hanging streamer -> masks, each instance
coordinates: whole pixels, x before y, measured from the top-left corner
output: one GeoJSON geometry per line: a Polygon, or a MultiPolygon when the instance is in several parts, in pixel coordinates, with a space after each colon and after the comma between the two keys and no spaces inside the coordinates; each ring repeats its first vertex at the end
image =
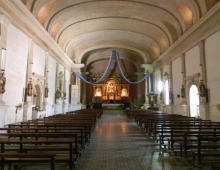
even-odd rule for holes
{"type": "Polygon", "coordinates": [[[97,84],[99,83],[104,79],[108,72],[113,58],[116,58],[116,61],[119,68],[119,70],[121,74],[125,81],[131,84],[138,84],[145,80],[148,76],[149,78],[150,73],[146,73],[146,75],[140,80],[136,82],[132,82],[126,78],[124,74],[120,65],[120,63],[118,59],[117,53],[116,51],[112,51],[112,54],[110,58],[109,62],[105,71],[101,78],[98,81],[94,82],[90,82],[85,79],[77,70],[76,75],[80,78],[85,82],[89,84],[97,84]]]}
{"type": "Polygon", "coordinates": [[[117,56],[116,55],[117,66],[118,64],[119,68],[121,74],[125,81],[126,81],[131,84],[138,84],[145,80],[148,76],[149,77],[150,74],[148,73],[140,80],[136,82],[132,82],[126,78],[122,70],[117,56]]]}
{"type": "Polygon", "coordinates": [[[76,75],[80,78],[85,82],[89,84],[97,84],[103,80],[107,74],[109,70],[110,66],[112,62],[112,59],[115,58],[113,57],[117,55],[115,54],[116,52],[116,51],[113,51],[108,64],[106,69],[104,73],[100,79],[98,81],[94,82],[90,82],[85,79],[77,70],[76,75]]]}

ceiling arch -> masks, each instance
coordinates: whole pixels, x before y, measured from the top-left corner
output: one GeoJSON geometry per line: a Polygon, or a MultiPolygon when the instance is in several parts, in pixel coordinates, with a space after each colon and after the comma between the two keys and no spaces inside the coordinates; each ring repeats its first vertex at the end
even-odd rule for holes
{"type": "Polygon", "coordinates": [[[94,56],[100,56],[100,53],[110,53],[109,49],[113,50],[118,49],[125,65],[130,65],[133,71],[138,70],[138,64],[150,64],[156,61],[189,30],[220,0],[132,0],[46,0],[21,0],[44,28],[74,63],[79,64],[99,65],[108,60],[100,59],[94,60],[94,56]]]}
{"type": "Polygon", "coordinates": [[[152,41],[147,40],[150,38],[146,37],[143,37],[143,36],[136,33],[126,32],[128,31],[103,30],[105,31],[98,31],[89,33],[82,35],[79,36],[71,40],[69,44],[67,46],[66,50],[67,52],[71,45],[71,48],[74,53],[71,54],[71,59],[75,62],[80,62],[80,59],[78,58],[83,50],[94,46],[107,45],[115,44],[116,45],[124,45],[140,49],[146,53],[149,54],[153,54],[150,59],[154,59],[154,58],[159,56],[160,55],[160,51],[158,45],[152,41]],[[98,33],[100,36],[98,40],[96,38],[98,33]],[[131,42],[131,38],[132,36],[132,40],[131,42]],[[141,44],[139,43],[142,42],[141,44]],[[150,46],[151,48],[148,47],[150,46]]]}

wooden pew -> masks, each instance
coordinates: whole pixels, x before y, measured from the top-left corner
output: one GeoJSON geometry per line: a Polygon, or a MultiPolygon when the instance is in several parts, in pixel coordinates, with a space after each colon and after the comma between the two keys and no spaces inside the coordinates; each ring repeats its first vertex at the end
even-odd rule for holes
{"type": "Polygon", "coordinates": [[[192,118],[182,117],[184,118],[174,118],[166,119],[168,118],[152,120],[149,124],[149,128],[148,133],[150,133],[153,135],[151,136],[156,136],[158,134],[162,136],[164,132],[166,133],[170,133],[171,129],[172,128],[177,127],[177,128],[183,125],[186,126],[200,125],[209,124],[212,122],[209,120],[196,119],[192,118]]]}
{"type": "Polygon", "coordinates": [[[54,127],[42,126],[40,127],[35,126],[31,127],[25,127],[7,128],[0,128],[0,132],[1,131],[5,133],[70,133],[77,134],[78,136],[78,144],[81,146],[77,148],[81,154],[82,152],[85,147],[86,143],[86,139],[85,132],[83,128],[65,127],[54,127]]]}
{"type": "Polygon", "coordinates": [[[148,113],[137,114],[135,117],[135,120],[136,124],[140,126],[143,130],[144,129],[143,125],[144,125],[147,119],[152,118],[162,117],[167,115],[168,114],[160,113],[155,112],[157,113],[152,113],[150,112],[148,113]]]}
{"type": "Polygon", "coordinates": [[[42,119],[38,119],[38,121],[50,122],[51,121],[64,121],[69,122],[67,121],[84,122],[89,122],[91,123],[93,127],[95,127],[97,122],[96,117],[92,115],[89,116],[85,115],[58,115],[60,116],[55,116],[45,117],[42,119]]]}
{"type": "MultiPolygon", "coordinates": [[[[173,128],[171,129],[171,133],[170,137],[166,137],[168,138],[168,142],[169,148],[173,149],[174,143],[176,142],[180,143],[185,141],[185,133],[188,137],[188,140],[196,140],[200,133],[201,135],[203,131],[200,130],[204,130],[205,131],[205,128],[208,132],[215,133],[217,129],[219,129],[220,126],[218,125],[202,125],[199,127],[191,127],[191,131],[183,130],[180,129],[182,128],[173,128]],[[191,139],[190,137],[191,135],[191,139]]],[[[207,132],[203,132],[205,133],[207,132]]]]}
{"type": "Polygon", "coordinates": [[[56,150],[55,162],[69,163],[69,169],[72,170],[74,166],[74,161],[76,161],[78,157],[77,136],[76,134],[68,133],[0,133],[1,141],[0,139],[1,147],[1,152],[4,153],[6,149],[5,148],[5,144],[19,144],[20,153],[21,152],[36,151],[46,151],[50,153],[55,153],[56,150]],[[41,145],[46,143],[47,141],[48,143],[49,144],[58,143],[61,147],[62,148],[56,147],[50,147],[50,145],[46,145],[43,146],[41,145]],[[33,142],[34,146],[34,147],[27,146],[29,147],[27,148],[24,147],[25,141],[28,145],[29,144],[33,142]],[[64,143],[68,143],[68,147],[64,148],[63,147],[64,143]],[[35,145],[41,143],[39,142],[44,142],[40,145],[35,145]],[[22,144],[21,146],[21,142],[23,142],[22,144]]]}
{"type": "Polygon", "coordinates": [[[71,124],[67,123],[63,124],[57,123],[42,123],[34,122],[36,123],[25,122],[21,122],[19,123],[9,124],[8,127],[11,128],[47,128],[53,128],[58,129],[58,130],[62,128],[63,129],[67,129],[71,128],[76,129],[74,128],[79,128],[83,130],[83,134],[82,138],[86,139],[85,140],[85,145],[87,145],[90,141],[92,133],[92,131],[90,125],[86,123],[77,123],[71,124]]]}
{"type": "MultiPolygon", "coordinates": [[[[200,147],[200,149],[204,148],[205,147],[211,147],[213,146],[212,143],[203,143],[199,145],[198,144],[198,138],[203,137],[220,137],[220,127],[216,127],[218,128],[212,128],[212,130],[207,131],[209,130],[203,131],[205,130],[199,131],[194,131],[184,132],[184,140],[183,145],[181,142],[181,144],[184,148],[184,155],[188,154],[187,153],[187,150],[190,148],[196,148],[200,147]],[[192,137],[194,138],[196,139],[192,139],[192,137]]],[[[214,147],[216,146],[218,145],[214,145],[214,147]]],[[[220,147],[220,144],[219,145],[220,147]]]]}
{"type": "Polygon", "coordinates": [[[124,109],[124,113],[131,121],[135,121],[135,116],[138,114],[142,114],[157,113],[163,113],[160,111],[147,110],[143,109],[126,109],[125,111],[124,109]]]}
{"type": "Polygon", "coordinates": [[[167,117],[157,118],[147,119],[147,121],[146,126],[145,124],[147,130],[146,131],[147,133],[155,138],[156,136],[160,131],[163,124],[173,124],[177,123],[182,124],[186,122],[190,122],[195,124],[198,123],[202,122],[206,122],[206,120],[198,119],[196,119],[192,117],[184,117],[168,116],[169,117],[165,116],[167,117]]]}
{"type": "Polygon", "coordinates": [[[202,162],[202,158],[205,157],[219,157],[220,155],[220,150],[216,150],[216,148],[219,148],[220,146],[220,136],[216,137],[212,136],[214,137],[198,137],[198,146],[197,150],[192,150],[193,164],[194,168],[195,167],[196,159],[197,156],[198,160],[198,165],[200,166],[202,162]],[[203,149],[204,145],[207,145],[207,147],[214,147],[215,149],[207,149],[205,150],[203,149]]]}
{"type": "Polygon", "coordinates": [[[86,130],[87,135],[89,139],[87,140],[90,140],[93,130],[94,130],[92,124],[89,122],[85,122],[73,121],[69,122],[71,121],[66,122],[64,121],[61,122],[57,121],[45,122],[41,120],[37,120],[39,119],[35,120],[29,120],[28,122],[24,122],[9,124],[8,127],[27,126],[25,127],[31,126],[35,126],[39,125],[44,126],[50,127],[48,126],[61,127],[80,127],[80,126],[85,128],[86,130]]]}
{"type": "Polygon", "coordinates": [[[14,153],[0,153],[0,159],[1,157],[0,163],[1,161],[1,170],[5,170],[4,169],[6,163],[10,164],[23,163],[34,163],[38,165],[40,163],[50,163],[51,167],[51,170],[55,170],[55,158],[56,154],[52,153],[16,153],[12,152],[14,153]]]}
{"type": "Polygon", "coordinates": [[[196,125],[195,123],[190,121],[183,121],[182,123],[177,121],[174,122],[179,124],[162,124],[160,130],[158,130],[160,147],[164,144],[164,138],[166,138],[168,142],[169,140],[168,146],[169,150],[171,148],[173,149],[173,144],[176,140],[184,140],[184,132],[189,131],[197,130],[198,131],[208,129],[219,128],[220,126],[220,124],[215,124],[214,122],[212,125],[210,121],[208,124],[204,124],[204,122],[202,121],[199,123],[198,121],[196,125]],[[177,138],[175,141],[175,137],[177,137],[177,138]],[[171,147],[170,146],[171,144],[171,147]]]}
{"type": "Polygon", "coordinates": [[[99,119],[100,119],[103,113],[103,109],[82,109],[78,110],[66,112],[66,114],[90,114],[94,115],[99,119]]]}

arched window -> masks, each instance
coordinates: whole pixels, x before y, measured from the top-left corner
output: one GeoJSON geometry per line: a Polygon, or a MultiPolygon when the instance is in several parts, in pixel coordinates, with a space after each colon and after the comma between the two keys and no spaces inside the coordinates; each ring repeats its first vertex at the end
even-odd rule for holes
{"type": "Polygon", "coordinates": [[[165,86],[164,90],[165,94],[165,104],[168,105],[169,105],[169,85],[168,80],[165,80],[165,86]]]}
{"type": "Polygon", "coordinates": [[[199,107],[198,109],[199,101],[199,93],[198,89],[196,85],[192,85],[190,88],[189,93],[189,95],[190,99],[189,97],[190,103],[190,116],[193,117],[197,117],[199,110],[198,111],[199,107]]]}

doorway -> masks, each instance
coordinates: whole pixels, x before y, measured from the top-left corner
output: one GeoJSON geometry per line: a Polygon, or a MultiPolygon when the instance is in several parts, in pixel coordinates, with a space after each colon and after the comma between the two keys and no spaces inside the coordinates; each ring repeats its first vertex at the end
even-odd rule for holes
{"type": "Polygon", "coordinates": [[[198,89],[196,85],[192,85],[190,88],[189,92],[190,108],[190,116],[193,117],[197,117],[199,112],[199,106],[198,108],[199,102],[199,93],[198,89]]]}

